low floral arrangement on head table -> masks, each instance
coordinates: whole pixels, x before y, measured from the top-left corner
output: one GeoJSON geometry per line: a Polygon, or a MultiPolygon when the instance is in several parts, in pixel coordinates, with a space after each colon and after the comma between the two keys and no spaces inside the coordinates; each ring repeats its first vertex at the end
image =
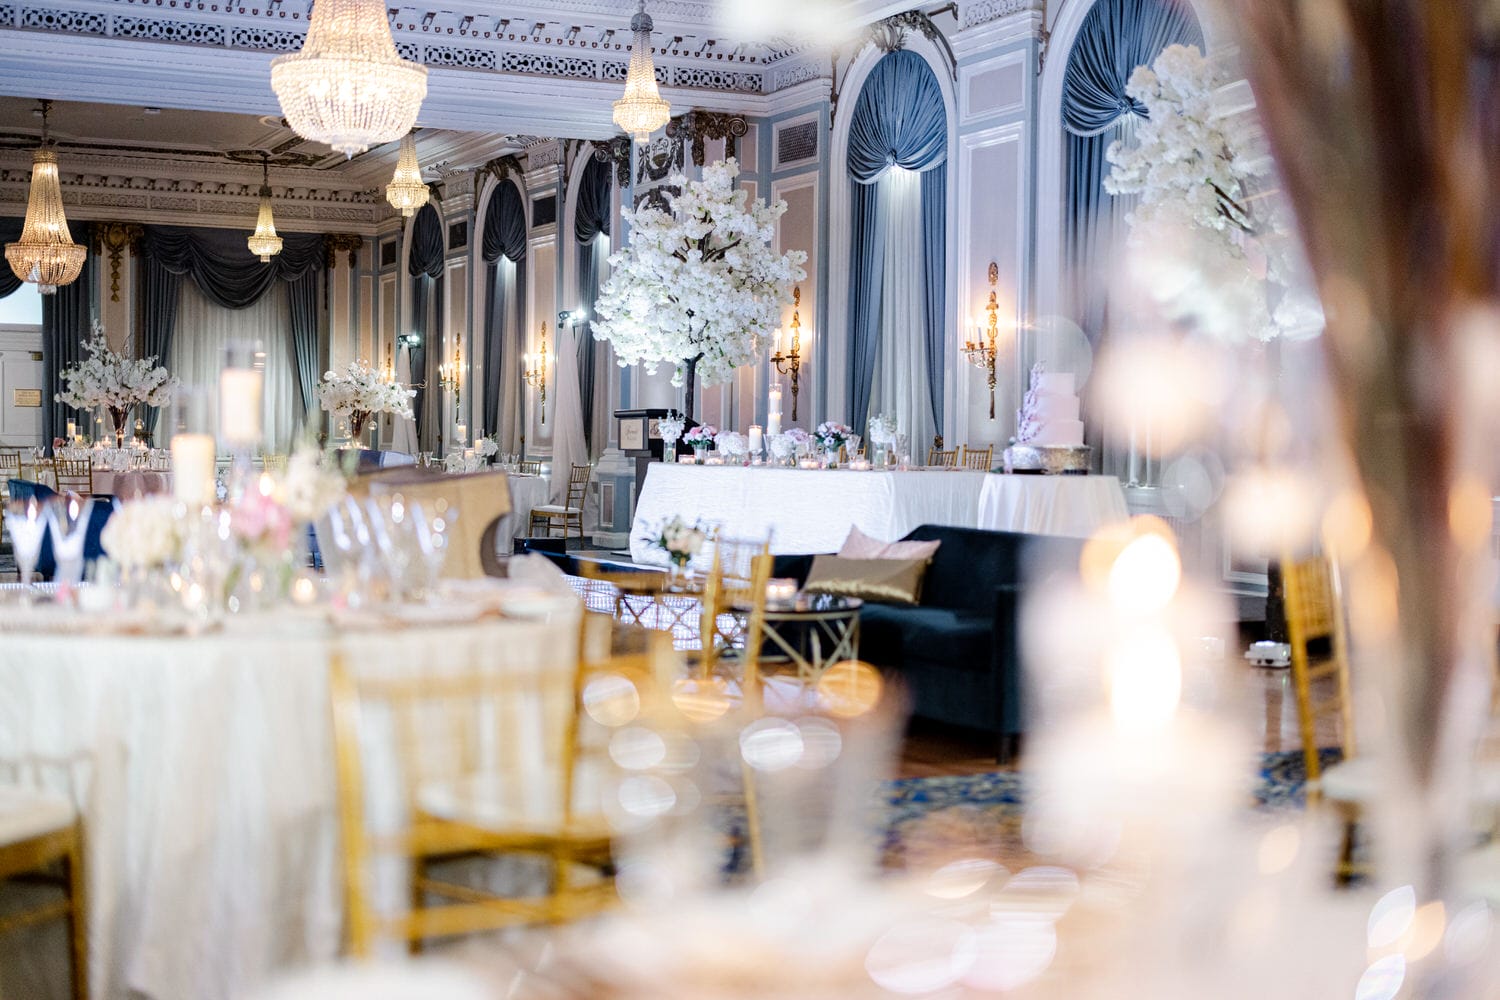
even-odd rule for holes
{"type": "Polygon", "coordinates": [[[847,443],[854,433],[851,427],[845,424],[833,421],[820,423],[812,436],[820,449],[826,452],[831,451],[836,451],[847,443]]]}
{"type": "Polygon", "coordinates": [[[897,433],[897,425],[895,419],[887,414],[880,414],[870,418],[868,428],[869,439],[873,444],[889,447],[895,445],[897,433]]]}
{"type": "Polygon", "coordinates": [[[349,418],[351,437],[359,438],[369,418],[378,413],[389,413],[408,418],[413,416],[411,401],[416,392],[399,383],[386,380],[365,361],[356,361],[349,364],[343,373],[327,371],[318,386],[318,395],[322,408],[335,416],[349,418]]]}
{"type": "Polygon", "coordinates": [[[737,460],[745,458],[749,452],[748,438],[737,432],[729,431],[720,433],[717,437],[715,443],[715,449],[726,456],[737,460]]]}
{"type": "Polygon", "coordinates": [[[717,427],[707,424],[700,424],[686,431],[682,439],[684,443],[695,450],[708,448],[712,445],[718,435],[717,427]]]}
{"type": "Polygon", "coordinates": [[[499,453],[499,446],[496,437],[492,435],[479,437],[475,440],[474,447],[477,455],[484,459],[489,459],[499,453]]]}
{"type": "Polygon", "coordinates": [[[653,546],[665,552],[670,562],[679,568],[685,567],[701,550],[709,534],[701,522],[688,522],[679,515],[673,515],[647,538],[653,546]]]}

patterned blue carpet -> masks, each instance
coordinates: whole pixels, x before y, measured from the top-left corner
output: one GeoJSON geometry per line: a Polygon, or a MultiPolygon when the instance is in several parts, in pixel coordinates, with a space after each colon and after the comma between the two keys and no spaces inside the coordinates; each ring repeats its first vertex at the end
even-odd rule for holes
{"type": "MultiPolygon", "coordinates": [[[[885,852],[888,862],[897,864],[914,859],[903,856],[914,841],[936,840],[990,848],[1000,856],[1013,855],[1020,847],[1020,826],[1027,798],[1026,775],[1018,771],[998,771],[972,775],[901,779],[887,784],[889,810],[885,832],[885,852]],[[920,827],[922,837],[912,836],[920,827]]],[[[1262,754],[1258,772],[1248,788],[1247,805],[1254,809],[1269,811],[1303,808],[1304,804],[1305,769],[1301,750],[1262,754]]],[[[1338,748],[1324,748],[1319,754],[1324,767],[1342,758],[1338,748]]]]}

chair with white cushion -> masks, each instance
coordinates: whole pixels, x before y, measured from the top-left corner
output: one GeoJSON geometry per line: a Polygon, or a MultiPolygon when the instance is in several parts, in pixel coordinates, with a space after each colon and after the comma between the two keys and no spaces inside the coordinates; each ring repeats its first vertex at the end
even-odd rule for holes
{"type": "Polygon", "coordinates": [[[561,522],[564,539],[568,538],[575,524],[580,544],[583,539],[582,523],[585,491],[591,474],[591,467],[587,465],[573,465],[570,470],[565,504],[549,504],[532,507],[530,513],[528,533],[534,535],[539,525],[546,528],[547,537],[551,537],[553,526],[561,522]]]}
{"type": "Polygon", "coordinates": [[[68,918],[72,978],[72,996],[77,1000],[88,998],[85,892],[81,851],[81,831],[76,811],[69,799],[57,794],[0,784],[0,881],[54,881],[48,870],[60,865],[63,871],[61,885],[65,892],[64,898],[37,907],[0,915],[0,934],[47,921],[68,918]]]}

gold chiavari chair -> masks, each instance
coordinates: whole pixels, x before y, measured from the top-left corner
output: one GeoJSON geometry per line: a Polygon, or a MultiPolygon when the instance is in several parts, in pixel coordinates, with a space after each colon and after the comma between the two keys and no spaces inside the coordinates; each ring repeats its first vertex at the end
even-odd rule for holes
{"type": "Polygon", "coordinates": [[[759,657],[766,606],[766,586],[771,574],[773,558],[769,550],[769,541],[721,538],[714,539],[713,561],[704,585],[700,631],[701,641],[699,675],[705,678],[714,676],[721,667],[733,665],[747,700],[759,700],[759,657]]]}
{"type": "Polygon", "coordinates": [[[616,902],[611,873],[610,828],[602,808],[613,771],[607,752],[609,729],[627,723],[675,671],[670,636],[646,632],[644,654],[609,655],[609,617],[585,613],[573,665],[495,663],[447,670],[433,663],[394,675],[335,659],[331,680],[335,751],[351,952],[367,957],[378,939],[399,938],[418,950],[425,941],[518,925],[578,919],[603,910],[616,902]],[[547,891],[527,897],[505,896],[465,883],[444,869],[444,863],[501,855],[524,855],[549,861],[552,877],[547,891]],[[366,787],[380,788],[380,779],[366,771],[367,760],[394,752],[405,815],[399,823],[380,823],[366,807],[366,787]],[[409,862],[408,911],[392,913],[377,904],[373,861],[396,857],[409,862]]]}
{"type": "Polygon", "coordinates": [[[1342,881],[1355,873],[1352,859],[1354,826],[1363,806],[1376,794],[1376,776],[1368,759],[1356,757],[1348,650],[1338,566],[1324,553],[1299,560],[1288,555],[1282,562],[1284,603],[1300,734],[1306,772],[1308,801],[1326,800],[1340,811],[1346,824],[1336,874],[1342,881]],[[1320,758],[1319,724],[1336,724],[1343,761],[1324,768],[1320,758]],[[1327,655],[1314,664],[1309,644],[1327,642],[1327,655]]]}
{"type": "Polygon", "coordinates": [[[539,460],[523,460],[516,463],[516,470],[518,474],[540,476],[542,471],[542,462],[539,460]]]}
{"type": "Polygon", "coordinates": [[[585,493],[591,472],[591,465],[572,465],[569,477],[565,503],[541,505],[530,509],[528,533],[534,533],[540,525],[547,531],[547,537],[551,537],[554,525],[561,523],[565,540],[569,536],[572,528],[576,525],[579,541],[583,541],[583,510],[585,493]]]}
{"type": "Polygon", "coordinates": [[[13,479],[21,479],[21,453],[17,450],[0,450],[0,500],[8,499],[8,480],[13,479]]]}
{"type": "Polygon", "coordinates": [[[957,449],[951,450],[944,450],[937,448],[933,448],[928,451],[927,466],[950,468],[956,467],[959,462],[959,453],[957,449]]]}
{"type": "Polygon", "coordinates": [[[62,870],[63,899],[0,915],[0,934],[65,917],[68,921],[73,1000],[86,1000],[89,996],[87,963],[86,894],[83,868],[81,824],[71,802],[61,796],[8,786],[0,786],[0,881],[41,878],[51,881],[50,871],[60,865],[62,870]]]}
{"type": "Polygon", "coordinates": [[[89,497],[94,492],[92,463],[88,458],[76,459],[58,457],[53,460],[57,492],[72,492],[89,497]]]}
{"type": "Polygon", "coordinates": [[[983,449],[972,448],[967,445],[962,446],[961,457],[957,464],[966,469],[981,471],[990,471],[993,467],[993,459],[994,447],[992,443],[983,449]]]}

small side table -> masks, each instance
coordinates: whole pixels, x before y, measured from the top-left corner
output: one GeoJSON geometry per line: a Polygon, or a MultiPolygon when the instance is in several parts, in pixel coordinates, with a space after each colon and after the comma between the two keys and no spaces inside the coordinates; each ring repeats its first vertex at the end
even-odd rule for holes
{"type": "MultiPolygon", "coordinates": [[[[799,593],[792,602],[768,604],[764,616],[761,659],[762,664],[786,663],[795,668],[799,681],[815,685],[828,665],[841,661],[858,659],[859,617],[863,603],[861,599],[834,595],[799,593]]],[[[747,613],[749,608],[736,608],[747,613]]]]}

